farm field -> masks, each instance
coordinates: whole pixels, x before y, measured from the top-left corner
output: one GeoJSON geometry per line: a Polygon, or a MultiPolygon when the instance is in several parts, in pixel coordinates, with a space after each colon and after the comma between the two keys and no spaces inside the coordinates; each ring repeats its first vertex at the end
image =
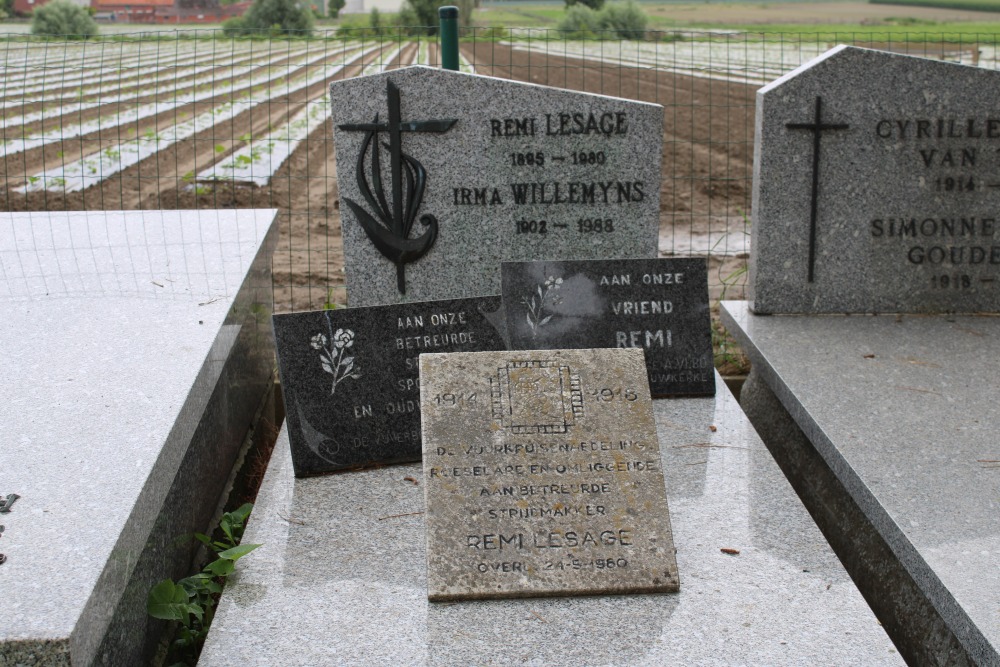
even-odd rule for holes
{"type": "MultiPolygon", "coordinates": [[[[437,65],[437,44],[426,39],[397,41],[349,40],[235,41],[218,39],[61,43],[15,40],[4,42],[0,81],[0,207],[9,211],[273,207],[280,209],[280,241],[273,266],[279,310],[314,308],[345,301],[338,193],[327,93],[330,81],[417,63],[437,65]]],[[[712,294],[739,297],[748,246],[755,89],[827,50],[829,44],[817,41],[775,42],[718,37],[664,42],[581,42],[538,40],[468,41],[461,48],[464,70],[511,79],[655,102],[665,106],[660,253],[710,256],[712,294]]],[[[882,46],[995,69],[999,55],[994,45],[918,42],[882,46]]]]}
{"type": "MultiPolygon", "coordinates": [[[[988,11],[972,11],[944,6],[934,7],[907,6],[861,2],[786,2],[780,1],[763,3],[731,2],[643,2],[642,7],[650,17],[650,29],[659,30],[692,29],[724,29],[745,31],[800,32],[917,33],[995,33],[1000,31],[1000,14],[988,11]]],[[[562,3],[512,2],[484,3],[476,13],[475,24],[483,26],[508,26],[554,28],[563,15],[562,3]]]]}

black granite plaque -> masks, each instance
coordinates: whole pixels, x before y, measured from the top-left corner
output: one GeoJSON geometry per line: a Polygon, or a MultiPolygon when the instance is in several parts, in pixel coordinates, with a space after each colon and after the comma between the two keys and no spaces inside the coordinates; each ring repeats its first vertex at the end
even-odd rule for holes
{"type": "Polygon", "coordinates": [[[706,264],[703,259],[671,259],[505,262],[502,267],[502,290],[508,335],[512,349],[574,349],[612,347],[644,349],[652,396],[687,395],[711,395],[715,393],[706,264]]]}
{"type": "Polygon", "coordinates": [[[488,351],[505,350],[499,296],[273,315],[273,323],[295,472],[297,477],[378,463],[420,461],[421,455],[418,356],[424,352],[488,351]]]}

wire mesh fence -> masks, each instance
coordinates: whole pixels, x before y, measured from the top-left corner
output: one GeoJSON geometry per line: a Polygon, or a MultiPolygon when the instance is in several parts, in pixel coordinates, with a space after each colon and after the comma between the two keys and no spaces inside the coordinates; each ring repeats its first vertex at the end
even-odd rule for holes
{"type": "MultiPolygon", "coordinates": [[[[440,53],[435,39],[406,28],[317,32],[309,39],[233,39],[218,31],[133,33],[95,40],[38,40],[22,35],[0,36],[0,170],[0,211],[275,208],[280,212],[280,241],[273,263],[277,310],[298,310],[345,302],[339,202],[327,92],[330,81],[415,64],[439,66],[440,53]]],[[[995,69],[998,58],[996,35],[911,33],[900,37],[843,34],[646,33],[643,40],[598,39],[572,40],[553,30],[478,28],[465,31],[460,48],[461,69],[469,72],[656,103],[665,107],[661,194],[660,255],[708,256],[712,296],[741,297],[749,245],[755,90],[841,42],[995,69]]]]}

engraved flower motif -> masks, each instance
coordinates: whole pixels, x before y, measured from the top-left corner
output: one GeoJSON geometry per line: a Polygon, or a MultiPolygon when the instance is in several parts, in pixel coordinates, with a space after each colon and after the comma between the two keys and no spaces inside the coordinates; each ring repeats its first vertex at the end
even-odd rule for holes
{"type": "Polygon", "coordinates": [[[335,332],[327,314],[328,331],[332,334],[329,339],[324,333],[317,333],[309,339],[311,347],[319,351],[320,363],[323,371],[333,376],[330,393],[335,395],[337,386],[348,378],[357,379],[361,377],[359,370],[355,368],[354,357],[347,354],[347,348],[353,347],[355,335],[351,329],[337,329],[335,332]]]}
{"type": "Polygon", "coordinates": [[[532,337],[537,336],[538,329],[544,326],[552,319],[555,314],[551,312],[546,315],[546,306],[550,310],[562,303],[562,297],[551,292],[559,290],[563,282],[561,277],[548,276],[542,285],[536,285],[537,296],[522,297],[521,303],[527,307],[526,320],[532,332],[532,337]]]}
{"type": "Polygon", "coordinates": [[[354,341],[354,334],[352,330],[348,329],[337,329],[333,337],[335,348],[340,349],[352,346],[354,341]]]}

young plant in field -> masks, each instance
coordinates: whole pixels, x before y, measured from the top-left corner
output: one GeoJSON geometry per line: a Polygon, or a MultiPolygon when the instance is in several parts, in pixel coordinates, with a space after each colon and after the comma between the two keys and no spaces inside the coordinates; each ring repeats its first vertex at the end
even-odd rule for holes
{"type": "Polygon", "coordinates": [[[334,288],[330,287],[327,291],[327,296],[326,300],[323,305],[323,310],[332,310],[344,307],[335,301],[334,300],[334,288]]]}

